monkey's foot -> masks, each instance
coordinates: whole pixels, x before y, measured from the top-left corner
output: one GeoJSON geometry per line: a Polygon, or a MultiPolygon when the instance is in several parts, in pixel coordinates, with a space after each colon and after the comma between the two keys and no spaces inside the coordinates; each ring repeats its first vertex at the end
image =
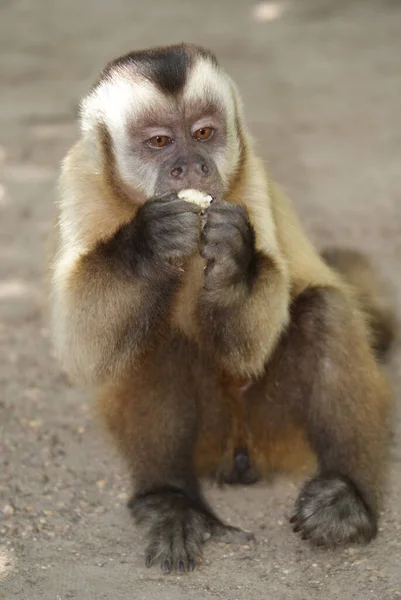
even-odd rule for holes
{"type": "Polygon", "coordinates": [[[294,532],[302,532],[302,538],[310,540],[313,544],[321,546],[333,546],[351,543],[366,543],[375,537],[377,530],[376,518],[366,506],[359,493],[352,483],[340,477],[334,476],[322,477],[312,479],[304,484],[296,503],[295,514],[290,521],[294,526],[294,532]]]}
{"type": "Polygon", "coordinates": [[[138,524],[149,526],[148,535],[149,543],[146,549],[146,566],[149,567],[159,561],[163,572],[168,573],[174,570],[180,573],[192,571],[201,557],[204,542],[219,529],[221,533],[226,529],[234,529],[224,525],[199,499],[197,503],[181,492],[168,490],[140,497],[135,497],[130,501],[129,506],[138,524]]]}

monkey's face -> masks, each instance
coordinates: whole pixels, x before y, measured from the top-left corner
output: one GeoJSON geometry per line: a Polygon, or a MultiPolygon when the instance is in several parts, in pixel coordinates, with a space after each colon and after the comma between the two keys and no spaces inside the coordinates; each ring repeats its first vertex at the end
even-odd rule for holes
{"type": "MultiPolygon", "coordinates": [[[[160,195],[171,192],[177,192],[183,189],[197,189],[215,197],[222,197],[224,190],[223,180],[218,167],[225,152],[227,141],[226,124],[223,115],[211,107],[207,110],[188,107],[177,102],[173,110],[160,112],[149,118],[149,114],[145,115],[134,124],[130,144],[130,154],[136,172],[142,173],[142,184],[146,183],[145,191],[150,195],[160,195]]],[[[119,161],[125,163],[125,168],[130,168],[122,155],[119,161]]]]}
{"type": "Polygon", "coordinates": [[[110,156],[114,164],[113,172],[124,186],[129,196],[140,201],[159,195],[184,189],[197,189],[216,198],[223,197],[238,166],[242,141],[237,123],[241,122],[235,89],[232,82],[216,63],[214,57],[193,46],[182,45],[131,54],[111,63],[102,74],[99,82],[82,104],[82,124],[84,132],[92,135],[99,124],[106,128],[111,148],[110,156]]]}

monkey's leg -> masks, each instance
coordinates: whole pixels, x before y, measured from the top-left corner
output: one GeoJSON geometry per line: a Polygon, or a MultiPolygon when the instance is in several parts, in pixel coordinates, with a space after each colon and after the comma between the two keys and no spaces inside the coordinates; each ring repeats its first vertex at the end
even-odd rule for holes
{"type": "Polygon", "coordinates": [[[146,564],[149,566],[159,561],[164,572],[175,570],[182,572],[194,569],[197,557],[201,556],[204,539],[214,534],[229,529],[214,514],[204,499],[195,473],[194,454],[199,428],[198,396],[201,383],[197,384],[197,372],[190,368],[191,360],[195,359],[188,344],[171,342],[159,345],[134,376],[118,385],[103,390],[100,399],[100,408],[109,429],[116,439],[131,468],[136,491],[128,504],[137,523],[147,527],[149,543],[146,549],[146,564]]]}
{"type": "MultiPolygon", "coordinates": [[[[335,289],[311,288],[299,296],[292,304],[290,326],[282,338],[268,367],[263,392],[267,405],[272,402],[282,403],[289,418],[303,425],[310,444],[317,456],[319,471],[317,476],[305,483],[299,495],[292,521],[295,525],[294,530],[302,532],[303,536],[320,545],[332,545],[349,542],[367,542],[376,535],[379,500],[385,465],[388,432],[387,424],[390,395],[387,384],[370,350],[364,324],[358,311],[341,291],[335,289]]],[[[260,407],[252,419],[261,419],[260,407]]]]}

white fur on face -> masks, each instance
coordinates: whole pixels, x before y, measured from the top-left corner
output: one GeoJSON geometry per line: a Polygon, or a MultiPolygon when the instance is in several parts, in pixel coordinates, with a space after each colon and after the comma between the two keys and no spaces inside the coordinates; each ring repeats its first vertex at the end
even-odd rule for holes
{"type": "Polygon", "coordinates": [[[148,108],[159,110],[161,115],[168,107],[168,102],[164,95],[149,81],[135,75],[130,68],[123,68],[117,69],[85,98],[82,104],[81,128],[84,133],[91,133],[101,121],[105,124],[111,137],[117,165],[120,175],[124,182],[147,195],[152,195],[156,186],[157,174],[154,170],[136,159],[131,150],[129,137],[127,133],[137,120],[139,114],[148,108]]]}
{"type": "MultiPolygon", "coordinates": [[[[140,191],[147,197],[151,197],[155,192],[158,174],[152,165],[140,160],[132,151],[128,130],[134,132],[133,128],[140,114],[149,107],[162,115],[172,110],[174,102],[163,94],[151,81],[144,79],[135,72],[135,66],[117,68],[94,89],[83,101],[81,107],[81,126],[83,133],[93,136],[99,123],[105,124],[111,137],[117,166],[122,179],[131,189],[140,191]]],[[[183,95],[183,103],[187,106],[197,102],[211,99],[223,107],[226,116],[227,142],[225,147],[214,157],[220,176],[226,185],[236,168],[240,153],[240,141],[237,133],[236,122],[239,100],[234,84],[224,71],[206,59],[199,57],[189,72],[183,95]]]]}
{"type": "Polygon", "coordinates": [[[209,60],[200,58],[195,65],[189,74],[184,91],[184,102],[189,105],[198,101],[213,99],[218,104],[222,106],[226,115],[227,133],[226,148],[218,155],[214,157],[216,161],[216,165],[223,182],[226,183],[234,171],[238,163],[240,152],[240,142],[237,133],[236,120],[239,101],[239,97],[235,87],[232,81],[226,73],[221,69],[212,64],[209,60]]]}
{"type": "Polygon", "coordinates": [[[81,107],[81,127],[84,132],[89,131],[101,121],[105,123],[113,136],[120,137],[125,134],[128,119],[133,123],[140,112],[150,106],[163,108],[166,103],[165,98],[155,85],[148,81],[135,74],[131,68],[122,67],[115,70],[92,91],[83,101],[81,107]]]}

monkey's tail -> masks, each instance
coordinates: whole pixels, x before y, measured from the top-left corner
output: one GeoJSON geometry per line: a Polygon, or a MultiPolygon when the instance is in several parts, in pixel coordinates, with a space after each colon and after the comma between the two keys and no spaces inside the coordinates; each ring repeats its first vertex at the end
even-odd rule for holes
{"type": "Polygon", "coordinates": [[[322,252],[322,256],[326,263],[340,274],[343,278],[356,291],[356,297],[366,317],[372,336],[372,344],[378,358],[383,359],[394,341],[397,327],[397,319],[391,301],[391,296],[389,288],[381,279],[367,256],[360,252],[350,249],[328,248],[322,252]]]}

